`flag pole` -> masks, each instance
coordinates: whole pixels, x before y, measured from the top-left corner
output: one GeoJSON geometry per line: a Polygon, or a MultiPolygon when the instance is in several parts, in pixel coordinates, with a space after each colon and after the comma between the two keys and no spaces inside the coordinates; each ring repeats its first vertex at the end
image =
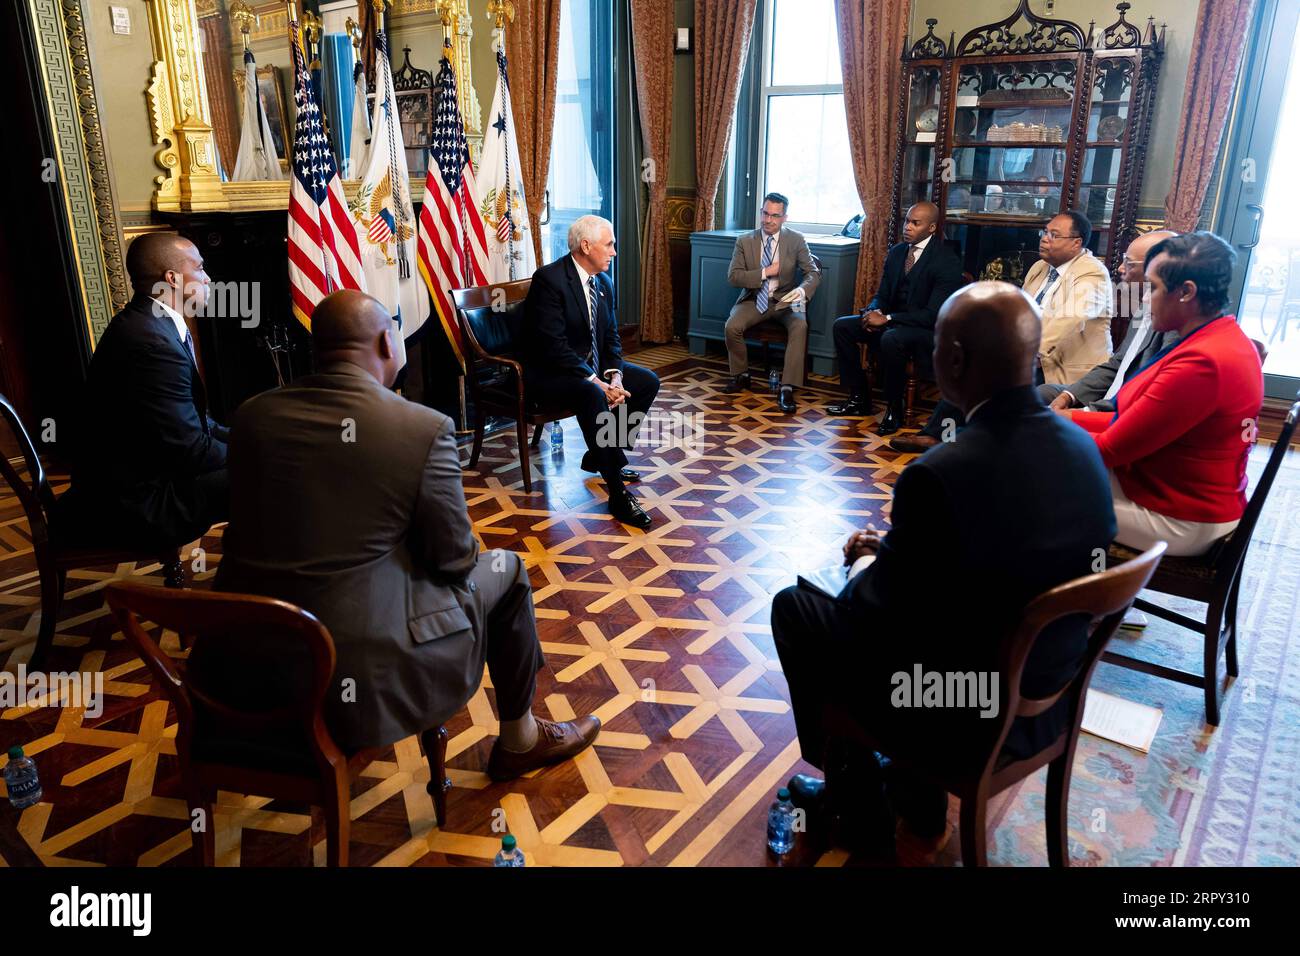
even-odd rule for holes
{"type": "MultiPolygon", "coordinates": [[[[513,109],[508,97],[508,81],[506,73],[505,42],[506,26],[514,20],[515,10],[513,0],[489,0],[487,12],[495,21],[494,35],[497,42],[499,70],[498,82],[501,88],[503,105],[510,114],[510,125],[507,129],[513,129],[513,109]]],[[[506,241],[510,280],[515,280],[515,235],[513,211],[513,179],[509,152],[510,138],[507,133],[504,144],[505,182],[505,215],[509,225],[506,241]]]]}

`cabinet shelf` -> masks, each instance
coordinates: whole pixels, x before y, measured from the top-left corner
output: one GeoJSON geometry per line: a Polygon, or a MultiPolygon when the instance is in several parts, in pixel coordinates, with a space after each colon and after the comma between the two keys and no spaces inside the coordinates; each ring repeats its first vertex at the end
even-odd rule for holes
{"type": "MultiPolygon", "coordinates": [[[[1002,244],[1017,242],[1072,204],[1094,219],[1089,248],[1113,269],[1134,231],[1157,92],[1164,41],[1161,35],[1132,26],[1126,16],[1147,13],[1121,3],[1116,21],[1106,27],[1038,16],[1025,0],[997,0],[1009,15],[952,36],[931,19],[924,35],[906,47],[900,62],[904,101],[898,111],[891,237],[896,242],[903,225],[901,211],[913,196],[941,194],[941,225],[961,226],[965,270],[979,276],[985,264],[1003,254],[1002,244]],[[915,123],[925,110],[937,129],[918,141],[915,123]],[[984,210],[986,186],[993,198],[1000,187],[1004,201],[991,200],[993,211],[984,210]],[[988,130],[996,124],[998,133],[1017,139],[989,139],[988,130]],[[952,172],[937,165],[940,157],[953,157],[952,172]],[[1096,176],[1125,186],[1084,182],[1096,176]],[[960,178],[940,184],[939,173],[960,178]],[[1047,131],[1061,139],[1034,138],[1047,131]]],[[[1133,0],[1139,9],[1147,0],[1133,0]]]]}

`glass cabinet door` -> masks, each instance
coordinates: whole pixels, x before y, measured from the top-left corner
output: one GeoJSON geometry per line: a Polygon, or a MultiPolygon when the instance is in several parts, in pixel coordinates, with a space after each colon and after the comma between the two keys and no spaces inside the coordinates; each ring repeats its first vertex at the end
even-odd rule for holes
{"type": "Polygon", "coordinates": [[[1046,220],[1061,208],[1067,150],[1079,64],[1076,57],[1030,63],[983,63],[963,65],[958,73],[955,92],[952,161],[945,214],[959,218],[971,215],[1046,220]]]}
{"type": "Polygon", "coordinates": [[[1081,179],[1076,205],[1091,221],[1097,240],[1094,251],[1103,258],[1109,253],[1109,228],[1113,220],[1124,154],[1130,122],[1136,60],[1131,56],[1111,56],[1097,58],[1088,104],[1087,134],[1081,179]]]}
{"type": "Polygon", "coordinates": [[[905,210],[913,203],[931,198],[934,185],[936,158],[941,117],[940,112],[942,73],[940,66],[922,65],[913,69],[910,75],[904,133],[902,180],[899,196],[898,222],[903,222],[905,210]]]}

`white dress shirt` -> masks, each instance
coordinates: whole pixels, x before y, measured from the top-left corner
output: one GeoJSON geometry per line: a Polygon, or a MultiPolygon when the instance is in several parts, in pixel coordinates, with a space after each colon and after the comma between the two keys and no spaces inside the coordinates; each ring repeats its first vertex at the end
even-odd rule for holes
{"type": "MultiPolygon", "coordinates": [[[[574,257],[573,263],[578,275],[587,303],[587,308],[589,315],[589,323],[594,327],[597,316],[591,311],[591,282],[595,276],[586,272],[574,257]]],[[[618,369],[606,369],[603,374],[608,380],[611,375],[620,373],[618,369]]],[[[599,377],[593,372],[588,381],[599,381],[599,377]]],[[[597,298],[601,291],[597,288],[597,298]]]]}
{"type": "MultiPolygon", "coordinates": [[[[171,318],[176,329],[178,338],[183,346],[185,342],[188,332],[188,328],[182,316],[177,312],[165,303],[158,299],[154,299],[154,304],[171,318]]],[[[191,360],[194,361],[195,357],[191,352],[191,360]]],[[[190,352],[188,346],[185,351],[190,352]]]]}

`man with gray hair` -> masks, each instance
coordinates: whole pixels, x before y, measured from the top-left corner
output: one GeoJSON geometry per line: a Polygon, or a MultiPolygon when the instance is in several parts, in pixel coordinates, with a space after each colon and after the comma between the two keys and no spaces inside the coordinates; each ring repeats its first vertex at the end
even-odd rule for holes
{"type": "Polygon", "coordinates": [[[528,350],[523,363],[529,395],[541,405],[573,409],[587,445],[581,468],[601,475],[607,487],[610,513],[620,521],[645,529],[652,520],[625,485],[641,477],[627,467],[626,452],[634,447],[637,432],[657,393],[660,383],[654,372],[624,360],[619,336],[614,291],[607,271],[616,254],[612,223],[600,217],[588,214],[574,221],[568,233],[569,254],[535,271],[525,304],[528,350]]]}

